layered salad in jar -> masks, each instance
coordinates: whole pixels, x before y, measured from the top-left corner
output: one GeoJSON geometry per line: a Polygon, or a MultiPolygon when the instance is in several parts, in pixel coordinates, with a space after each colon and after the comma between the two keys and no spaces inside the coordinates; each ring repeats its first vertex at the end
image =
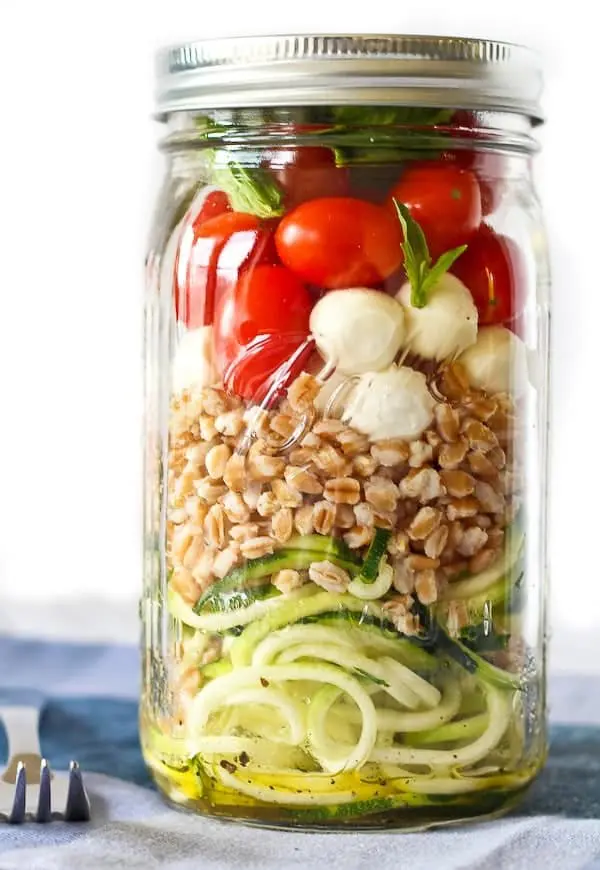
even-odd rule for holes
{"type": "Polygon", "coordinates": [[[204,812],[277,824],[414,825],[500,811],[530,782],[541,760],[526,749],[531,687],[536,678],[519,620],[526,590],[522,405],[529,386],[525,345],[519,333],[519,302],[524,292],[523,257],[513,241],[492,228],[503,179],[482,171],[475,151],[449,152],[390,166],[373,181],[372,166],[348,165],[333,148],[313,145],[265,149],[249,168],[226,152],[211,153],[210,183],[199,190],[172,234],[162,270],[172,298],[174,340],[165,478],[165,596],[174,644],[165,667],[169,699],[163,714],[153,720],[141,713],[144,755],[156,779],[172,800],[204,812]]]}

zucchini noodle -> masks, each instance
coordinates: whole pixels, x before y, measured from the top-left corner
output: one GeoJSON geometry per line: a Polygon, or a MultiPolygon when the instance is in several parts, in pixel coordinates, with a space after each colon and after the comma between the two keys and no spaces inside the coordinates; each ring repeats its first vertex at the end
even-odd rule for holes
{"type": "Polygon", "coordinates": [[[513,534],[508,545],[498,559],[491,566],[472,577],[449,583],[442,595],[441,600],[469,599],[482,593],[500,581],[509,581],[514,573],[513,569],[519,558],[524,545],[524,536],[517,534],[513,534]]]}
{"type": "Polygon", "coordinates": [[[209,632],[220,632],[251,623],[285,603],[305,598],[315,591],[309,586],[305,586],[286,595],[255,602],[247,607],[219,613],[210,613],[203,615],[196,614],[190,606],[173,590],[169,590],[168,597],[169,610],[172,616],[180,620],[185,624],[197,629],[209,632]]]}
{"type": "Polygon", "coordinates": [[[289,729],[289,737],[281,737],[276,726],[269,738],[277,742],[296,745],[302,742],[306,733],[306,727],[304,721],[304,711],[299,702],[294,701],[284,692],[274,687],[262,687],[256,688],[249,688],[231,692],[229,696],[221,701],[221,706],[262,705],[273,707],[281,714],[289,729]]]}
{"type": "Polygon", "coordinates": [[[414,690],[406,685],[406,679],[396,673],[391,673],[384,665],[358,653],[353,652],[352,649],[331,644],[314,645],[310,644],[300,644],[286,650],[279,655],[278,662],[287,663],[295,661],[301,658],[311,658],[324,660],[345,668],[351,668],[373,678],[377,683],[381,684],[381,688],[402,705],[410,709],[415,709],[420,706],[420,699],[414,690]]]}
{"type": "Polygon", "coordinates": [[[332,706],[343,692],[338,687],[324,686],[314,697],[311,702],[308,714],[308,720],[307,739],[310,752],[317,760],[324,770],[337,772],[344,759],[353,751],[354,746],[345,744],[339,740],[331,738],[327,730],[327,723],[328,715],[332,706]]]}
{"type": "Polygon", "coordinates": [[[362,600],[373,600],[381,598],[388,592],[391,587],[394,576],[393,568],[389,564],[384,564],[380,569],[379,573],[374,582],[368,583],[361,579],[360,575],[351,581],[347,588],[349,593],[362,600]]]}
{"type": "Polygon", "coordinates": [[[229,735],[208,735],[196,739],[197,753],[203,757],[221,756],[237,757],[244,752],[248,755],[247,770],[259,770],[263,772],[276,771],[278,775],[287,769],[296,776],[300,775],[304,776],[304,770],[311,770],[311,761],[308,755],[301,749],[284,745],[273,746],[271,740],[258,737],[252,737],[229,735]]]}
{"type": "MultiPolygon", "coordinates": [[[[250,665],[255,647],[275,630],[282,628],[290,623],[331,611],[346,611],[373,616],[378,619],[383,619],[383,612],[380,606],[372,602],[361,602],[350,595],[337,595],[327,592],[318,592],[302,599],[291,601],[291,596],[286,596],[286,600],[274,599],[275,605],[270,612],[247,627],[231,646],[231,659],[235,668],[250,665]]],[[[304,587],[297,591],[302,592],[304,587]]]]}
{"type": "Polygon", "coordinates": [[[215,766],[214,772],[224,785],[263,802],[291,805],[314,806],[353,802],[357,794],[353,791],[335,791],[319,793],[307,790],[292,789],[288,790],[261,785],[244,776],[243,771],[239,776],[228,772],[220,766],[215,766]]]}
{"type": "MultiPolygon", "coordinates": [[[[444,685],[442,697],[438,706],[431,710],[411,712],[398,711],[390,709],[376,708],[377,725],[380,731],[399,732],[418,732],[433,728],[450,720],[457,714],[461,705],[461,694],[459,686],[456,681],[448,679],[444,685]]],[[[359,715],[355,709],[346,704],[340,705],[343,714],[351,721],[357,722],[359,715]]]]}
{"type": "Polygon", "coordinates": [[[357,680],[338,668],[328,664],[313,664],[274,665],[259,667],[254,666],[235,670],[208,683],[190,702],[187,721],[188,737],[187,743],[189,752],[196,754],[196,738],[203,736],[211,713],[228,704],[233,694],[250,689],[257,689],[264,681],[279,683],[287,681],[308,680],[336,686],[350,697],[360,709],[362,716],[362,726],[359,740],[353,749],[339,764],[336,771],[358,768],[365,763],[373,749],[377,734],[375,708],[370,697],[357,680]]]}
{"type": "Polygon", "coordinates": [[[412,745],[427,745],[457,741],[470,739],[478,737],[484,732],[488,724],[489,720],[487,713],[483,713],[476,716],[445,724],[437,728],[420,733],[415,733],[408,742],[412,745]]]}
{"type": "Polygon", "coordinates": [[[498,744],[506,732],[510,718],[512,696],[488,684],[483,684],[487,696],[488,718],[488,725],[483,734],[471,743],[461,747],[449,750],[424,749],[405,746],[396,746],[389,748],[375,748],[370,756],[370,760],[382,763],[397,764],[424,765],[434,768],[459,768],[474,764],[487,756],[498,744]]]}
{"type": "Polygon", "coordinates": [[[252,665],[260,665],[270,663],[275,659],[278,653],[294,644],[303,643],[335,643],[345,647],[353,647],[352,640],[339,630],[318,625],[293,625],[269,635],[257,646],[252,657],[252,665]]]}
{"type": "Polygon", "coordinates": [[[383,657],[380,660],[385,672],[390,675],[390,681],[394,680],[402,683],[412,691],[420,701],[422,705],[431,708],[436,706],[440,703],[441,697],[440,691],[418,675],[402,664],[390,657],[383,657]]]}
{"type": "Polygon", "coordinates": [[[514,773],[489,775],[485,778],[458,775],[446,777],[436,775],[425,777],[408,776],[390,780],[390,785],[403,792],[418,794],[442,795],[461,794],[477,791],[487,791],[491,789],[516,788],[525,784],[530,778],[526,775],[521,775],[514,773]]]}

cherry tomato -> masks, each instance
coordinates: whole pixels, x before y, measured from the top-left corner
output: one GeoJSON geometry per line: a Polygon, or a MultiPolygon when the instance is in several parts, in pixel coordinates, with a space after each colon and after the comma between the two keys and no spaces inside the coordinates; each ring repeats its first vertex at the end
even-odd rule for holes
{"type": "Polygon", "coordinates": [[[312,300],[305,287],[293,273],[281,266],[259,264],[243,273],[235,286],[226,291],[218,304],[215,317],[215,352],[218,369],[225,375],[235,361],[235,370],[227,376],[234,391],[245,398],[253,398],[259,382],[264,384],[273,373],[308,336],[312,300]],[[263,353],[251,353],[247,350],[251,343],[266,336],[277,336],[278,340],[267,341],[263,353]]]}
{"type": "Polygon", "coordinates": [[[291,209],[304,202],[319,197],[334,197],[347,195],[349,191],[349,173],[347,168],[336,166],[334,151],[329,148],[313,146],[281,148],[266,152],[266,162],[285,192],[286,206],[291,209]]]}
{"type": "Polygon", "coordinates": [[[256,245],[259,235],[260,222],[255,216],[236,212],[226,212],[203,221],[196,220],[192,225],[184,228],[177,256],[175,271],[175,304],[177,319],[185,323],[190,329],[212,323],[216,298],[225,290],[237,281],[239,270],[256,245]]]}
{"type": "Polygon", "coordinates": [[[361,200],[348,197],[316,199],[305,203],[286,215],[281,221],[275,235],[276,246],[281,261],[306,282],[329,290],[355,286],[373,287],[392,274],[401,265],[403,258],[401,247],[402,235],[397,217],[384,208],[361,200]]]}
{"type": "Polygon", "coordinates": [[[507,324],[518,314],[521,306],[518,299],[518,294],[522,294],[526,275],[526,269],[520,249],[511,239],[496,233],[484,223],[469,242],[467,249],[455,262],[450,271],[463,282],[471,292],[478,311],[480,325],[507,324]]]}
{"type": "Polygon", "coordinates": [[[282,397],[287,387],[305,367],[314,349],[312,340],[305,334],[267,334],[258,336],[248,345],[242,348],[224,371],[223,380],[226,389],[254,403],[269,407],[282,397]]]}
{"type": "Polygon", "coordinates": [[[409,166],[393,189],[390,196],[405,204],[412,216],[421,226],[425,234],[432,258],[436,259],[444,252],[467,242],[480,225],[482,213],[480,188],[475,173],[443,162],[432,161],[413,164],[409,166]]]}
{"type": "Polygon", "coordinates": [[[232,211],[227,194],[222,191],[215,190],[208,193],[194,222],[194,226],[198,227],[207,220],[224,213],[232,211]]]}

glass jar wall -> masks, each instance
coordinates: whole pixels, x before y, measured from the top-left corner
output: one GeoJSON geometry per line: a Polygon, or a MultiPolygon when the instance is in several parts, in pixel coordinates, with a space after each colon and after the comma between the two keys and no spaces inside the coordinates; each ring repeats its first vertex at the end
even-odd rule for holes
{"type": "Polygon", "coordinates": [[[501,813],[512,806],[538,772],[545,756],[544,618],[544,556],[547,321],[547,273],[539,211],[530,176],[531,122],[524,114],[423,106],[359,105],[173,111],[166,115],[167,176],[158,205],[147,262],[144,650],[141,738],[147,765],[168,799],[202,813],[272,825],[417,828],[501,813]]]}

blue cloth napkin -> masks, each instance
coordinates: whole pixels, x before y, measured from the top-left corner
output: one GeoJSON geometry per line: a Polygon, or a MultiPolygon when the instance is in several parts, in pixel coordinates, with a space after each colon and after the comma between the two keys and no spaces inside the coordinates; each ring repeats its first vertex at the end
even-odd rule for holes
{"type": "MultiPolygon", "coordinates": [[[[597,719],[591,709],[590,724],[552,724],[551,754],[546,768],[515,815],[501,821],[423,834],[310,834],[266,831],[201,819],[166,807],[153,787],[142,760],[137,734],[138,655],[134,648],[56,644],[0,639],[0,703],[24,700],[41,706],[41,748],[55,769],[66,769],[71,758],[80,761],[93,804],[92,824],[0,827],[0,870],[78,870],[85,865],[96,870],[107,868],[219,868],[295,868],[320,867],[329,859],[334,867],[351,868],[432,868],[548,868],[600,870],[600,679],[575,677],[553,683],[553,693],[563,717],[576,697],[596,695],[597,719]]],[[[0,729],[0,764],[6,759],[6,741],[0,729]]]]}

